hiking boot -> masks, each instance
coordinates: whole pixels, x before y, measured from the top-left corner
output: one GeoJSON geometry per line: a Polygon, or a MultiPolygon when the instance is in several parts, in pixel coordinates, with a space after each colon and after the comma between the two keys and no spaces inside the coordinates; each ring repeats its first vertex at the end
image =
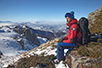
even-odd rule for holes
{"type": "Polygon", "coordinates": [[[56,58],[53,62],[56,64],[59,64],[61,62],[57,59],[56,58]]]}

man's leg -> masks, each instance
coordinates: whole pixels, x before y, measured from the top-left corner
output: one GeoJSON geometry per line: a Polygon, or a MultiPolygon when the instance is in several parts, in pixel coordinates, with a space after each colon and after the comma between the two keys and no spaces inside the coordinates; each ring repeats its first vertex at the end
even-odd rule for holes
{"type": "Polygon", "coordinates": [[[63,38],[66,36],[62,36],[60,42],[63,42],[63,38]]]}
{"type": "Polygon", "coordinates": [[[59,47],[60,51],[59,52],[59,56],[60,60],[64,60],[65,59],[64,54],[64,48],[59,47]]]}
{"type": "Polygon", "coordinates": [[[57,59],[60,60],[61,60],[60,56],[62,55],[63,59],[64,57],[64,48],[62,47],[68,47],[65,49],[69,48],[73,48],[74,45],[73,44],[60,42],[60,43],[57,44],[57,59]]]}

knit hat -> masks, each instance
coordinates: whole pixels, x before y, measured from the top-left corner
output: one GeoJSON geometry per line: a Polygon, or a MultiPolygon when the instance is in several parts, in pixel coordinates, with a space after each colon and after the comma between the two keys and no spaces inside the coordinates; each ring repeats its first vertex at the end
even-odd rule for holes
{"type": "Polygon", "coordinates": [[[66,13],[65,15],[65,19],[67,17],[70,17],[73,21],[74,17],[74,11],[69,12],[71,13],[66,13]]]}

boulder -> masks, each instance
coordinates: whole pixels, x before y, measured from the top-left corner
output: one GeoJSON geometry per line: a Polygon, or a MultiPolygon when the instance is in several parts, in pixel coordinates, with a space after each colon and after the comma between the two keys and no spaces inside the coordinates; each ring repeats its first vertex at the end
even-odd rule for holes
{"type": "MultiPolygon", "coordinates": [[[[92,67],[97,66],[97,64],[101,63],[101,59],[102,59],[101,57],[95,58],[91,58],[84,56],[83,57],[77,54],[77,51],[71,51],[71,52],[67,57],[66,55],[66,59],[65,62],[68,63],[69,68],[94,68],[92,67]]],[[[102,66],[98,67],[100,68],[102,66]]]]}
{"type": "Polygon", "coordinates": [[[89,13],[88,18],[89,22],[89,26],[91,34],[95,34],[96,33],[101,36],[102,34],[102,6],[93,12],[89,13]]]}

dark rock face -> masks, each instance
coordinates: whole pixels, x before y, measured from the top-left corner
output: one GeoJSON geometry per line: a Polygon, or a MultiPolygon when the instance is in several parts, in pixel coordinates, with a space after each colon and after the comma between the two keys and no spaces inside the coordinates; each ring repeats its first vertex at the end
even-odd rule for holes
{"type": "Polygon", "coordinates": [[[0,59],[3,54],[0,50],[0,59]]]}
{"type": "Polygon", "coordinates": [[[22,47],[22,49],[26,48],[24,47],[24,43],[23,40],[19,40],[21,41],[17,41],[22,47]]]}
{"type": "Polygon", "coordinates": [[[40,43],[38,39],[37,38],[37,37],[32,29],[26,29],[24,33],[24,37],[25,36],[27,40],[29,40],[31,44],[40,45],[40,43]]]}
{"type": "MultiPolygon", "coordinates": [[[[23,34],[26,39],[31,43],[29,44],[39,45],[40,45],[40,44],[39,40],[38,40],[36,35],[33,29],[30,28],[24,25],[18,25],[14,28],[14,32],[15,31],[19,34],[23,34]]],[[[24,44],[20,41],[18,43],[24,44]]],[[[22,44],[22,46],[23,46],[23,45],[22,44]]]]}

